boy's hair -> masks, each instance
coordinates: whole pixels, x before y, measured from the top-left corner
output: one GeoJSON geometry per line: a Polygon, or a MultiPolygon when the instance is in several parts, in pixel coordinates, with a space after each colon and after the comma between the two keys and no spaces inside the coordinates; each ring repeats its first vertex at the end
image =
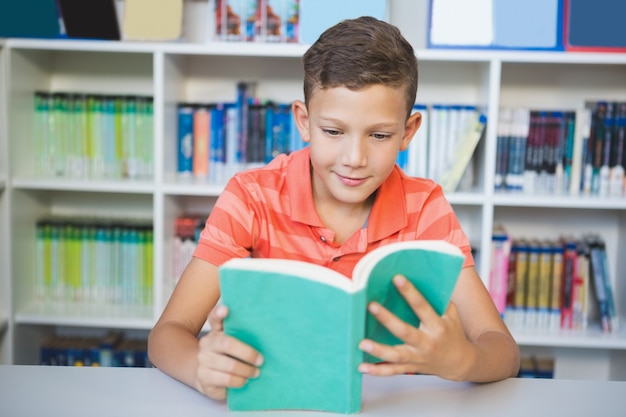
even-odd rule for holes
{"type": "Polygon", "coordinates": [[[369,16],[364,16],[354,19],[344,20],[326,30],[304,55],[304,93],[305,103],[308,104],[315,89],[322,89],[343,86],[352,90],[357,90],[369,85],[380,84],[395,88],[405,88],[407,118],[411,113],[416,97],[418,78],[417,59],[410,43],[403,37],[398,28],[388,23],[369,16]]]}

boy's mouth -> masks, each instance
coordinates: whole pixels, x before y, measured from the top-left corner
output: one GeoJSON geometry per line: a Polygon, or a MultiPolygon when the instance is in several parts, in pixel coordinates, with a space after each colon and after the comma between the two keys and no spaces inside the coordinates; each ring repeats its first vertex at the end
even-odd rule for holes
{"type": "Polygon", "coordinates": [[[366,181],[366,178],[358,178],[348,177],[337,174],[337,176],[341,182],[345,185],[350,187],[354,187],[358,186],[362,184],[366,181]]]}

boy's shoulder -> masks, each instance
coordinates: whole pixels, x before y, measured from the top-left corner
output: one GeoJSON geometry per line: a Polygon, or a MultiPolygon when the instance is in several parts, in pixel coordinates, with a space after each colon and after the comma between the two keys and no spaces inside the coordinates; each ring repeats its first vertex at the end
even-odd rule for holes
{"type": "Polygon", "coordinates": [[[413,177],[406,174],[403,170],[396,166],[395,170],[400,183],[401,183],[405,193],[426,192],[430,193],[437,190],[441,190],[441,186],[437,183],[431,179],[422,177],[413,177]]]}
{"type": "Polygon", "coordinates": [[[282,154],[278,155],[268,163],[262,167],[254,168],[242,171],[234,175],[233,179],[243,186],[253,185],[268,188],[280,189],[284,186],[287,178],[299,179],[309,177],[301,175],[308,172],[308,149],[303,149],[287,154],[282,154]]]}

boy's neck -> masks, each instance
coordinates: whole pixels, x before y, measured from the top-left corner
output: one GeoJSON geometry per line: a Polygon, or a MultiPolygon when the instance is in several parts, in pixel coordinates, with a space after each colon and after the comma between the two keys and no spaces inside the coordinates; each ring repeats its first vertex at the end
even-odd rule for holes
{"type": "Polygon", "coordinates": [[[334,243],[341,245],[360,229],[366,227],[376,194],[375,192],[365,201],[361,204],[344,205],[334,204],[328,201],[324,202],[314,197],[315,208],[320,219],[324,226],[336,233],[334,243]]]}

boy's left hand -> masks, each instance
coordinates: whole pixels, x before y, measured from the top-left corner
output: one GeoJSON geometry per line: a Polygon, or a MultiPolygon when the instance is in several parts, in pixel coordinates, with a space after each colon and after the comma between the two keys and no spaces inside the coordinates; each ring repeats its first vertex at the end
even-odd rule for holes
{"type": "Polygon", "coordinates": [[[471,363],[474,347],[465,334],[456,306],[451,301],[444,315],[440,316],[410,282],[401,276],[396,276],[393,280],[395,286],[421,321],[418,329],[401,320],[379,304],[374,302],[369,304],[368,311],[395,336],[405,343],[394,346],[380,344],[365,338],[359,345],[360,349],[385,361],[377,364],[363,363],[358,367],[361,372],[380,376],[411,373],[429,374],[452,380],[463,380],[465,372],[471,363]]]}

